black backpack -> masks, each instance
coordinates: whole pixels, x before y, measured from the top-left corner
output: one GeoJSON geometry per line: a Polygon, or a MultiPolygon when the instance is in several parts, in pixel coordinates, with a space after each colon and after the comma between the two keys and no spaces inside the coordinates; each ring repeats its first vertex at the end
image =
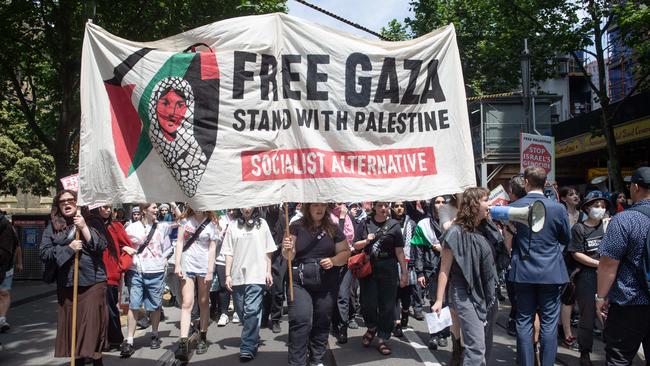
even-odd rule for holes
{"type": "MultiPolygon", "coordinates": [[[[646,236],[645,244],[641,260],[641,264],[643,272],[643,276],[648,285],[648,294],[650,297],[650,232],[648,232],[646,236]]],[[[629,209],[645,214],[650,220],[650,206],[636,206],[629,209]]]]}
{"type": "Polygon", "coordinates": [[[6,216],[0,212],[0,282],[4,281],[6,272],[12,268],[14,259],[15,251],[18,241],[18,239],[13,227],[6,216]]]}

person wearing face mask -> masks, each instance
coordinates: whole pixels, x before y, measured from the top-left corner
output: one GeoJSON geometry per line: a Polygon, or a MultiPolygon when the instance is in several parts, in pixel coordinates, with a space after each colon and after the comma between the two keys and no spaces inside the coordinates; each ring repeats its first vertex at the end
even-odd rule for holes
{"type": "Polygon", "coordinates": [[[595,298],[597,277],[596,272],[599,261],[599,255],[598,250],[605,231],[603,222],[609,203],[601,191],[590,191],[581,206],[581,210],[587,213],[588,217],[585,221],[575,224],[572,229],[572,239],[567,250],[573,257],[576,263],[578,271],[574,278],[576,298],[579,307],[580,317],[578,328],[578,340],[580,355],[580,366],[586,366],[591,365],[590,356],[593,344],[593,328],[595,316],[595,298]]]}

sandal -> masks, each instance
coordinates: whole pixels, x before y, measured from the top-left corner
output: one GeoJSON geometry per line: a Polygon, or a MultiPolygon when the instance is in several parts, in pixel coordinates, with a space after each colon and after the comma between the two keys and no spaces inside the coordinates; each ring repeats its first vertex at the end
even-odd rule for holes
{"type": "Polygon", "coordinates": [[[384,342],[380,342],[377,348],[380,353],[385,356],[390,355],[392,352],[389,346],[384,342]]]}
{"type": "Polygon", "coordinates": [[[368,329],[362,338],[362,346],[367,348],[368,347],[369,347],[375,337],[377,330],[376,328],[373,330],[368,329]]]}

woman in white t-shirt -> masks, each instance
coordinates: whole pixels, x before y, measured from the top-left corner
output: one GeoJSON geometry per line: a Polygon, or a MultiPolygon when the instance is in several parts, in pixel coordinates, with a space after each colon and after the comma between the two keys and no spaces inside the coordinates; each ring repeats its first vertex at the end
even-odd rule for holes
{"type": "Polygon", "coordinates": [[[207,330],[209,319],[209,291],[213,278],[217,243],[220,239],[220,229],[214,213],[207,211],[196,211],[188,207],[179,227],[176,245],[175,272],[181,280],[181,291],[182,297],[180,329],[180,340],[175,357],[181,361],[189,361],[189,348],[188,335],[190,326],[192,309],[194,305],[194,291],[196,282],[198,289],[198,296],[200,315],[200,335],[196,348],[197,355],[207,352],[207,330]]]}

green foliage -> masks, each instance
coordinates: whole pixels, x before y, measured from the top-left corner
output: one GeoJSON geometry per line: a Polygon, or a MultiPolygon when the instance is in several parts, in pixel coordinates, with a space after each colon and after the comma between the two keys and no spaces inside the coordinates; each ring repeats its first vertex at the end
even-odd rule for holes
{"type": "Polygon", "coordinates": [[[393,19],[389,22],[387,27],[382,27],[380,33],[384,37],[391,40],[396,41],[401,41],[409,39],[410,35],[408,31],[408,27],[407,27],[401,23],[396,19],[393,19]]]}
{"type": "Polygon", "coordinates": [[[147,41],[162,38],[223,19],[239,16],[275,12],[286,12],[286,0],[173,0],[111,1],[107,0],[85,1],[75,0],[33,1],[0,1],[0,44],[4,45],[0,57],[0,120],[3,130],[0,136],[3,142],[0,148],[2,174],[0,192],[12,192],[18,188],[40,192],[58,182],[54,177],[62,177],[77,171],[80,114],[79,87],[82,41],[86,19],[92,17],[94,22],[118,36],[135,41],[147,41]],[[93,17],[90,4],[96,4],[96,13],[93,17]]]}
{"type": "Polygon", "coordinates": [[[415,36],[420,36],[451,23],[455,25],[465,80],[469,89],[468,95],[497,93],[520,89],[520,59],[526,37],[532,57],[532,80],[543,80],[555,73],[554,58],[577,43],[575,35],[567,31],[567,25],[578,21],[572,3],[556,0],[517,0],[516,5],[528,13],[535,19],[546,24],[552,23],[551,32],[547,33],[540,32],[518,10],[512,0],[478,0],[469,2],[462,0],[412,0],[411,5],[415,14],[413,18],[406,18],[405,22],[415,36]]]}
{"type": "Polygon", "coordinates": [[[614,9],[614,16],[620,28],[624,44],[633,49],[633,57],[637,60],[636,73],[644,83],[639,89],[648,89],[650,86],[648,82],[650,71],[650,5],[639,2],[629,1],[614,9]]]}

